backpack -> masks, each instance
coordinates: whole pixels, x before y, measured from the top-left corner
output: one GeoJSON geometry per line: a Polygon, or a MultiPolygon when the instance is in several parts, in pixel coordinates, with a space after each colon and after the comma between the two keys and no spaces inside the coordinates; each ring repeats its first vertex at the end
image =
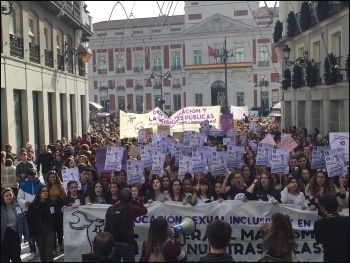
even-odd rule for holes
{"type": "Polygon", "coordinates": [[[165,262],[165,259],[159,248],[157,246],[156,251],[156,252],[151,253],[148,259],[148,262],[165,262]]]}
{"type": "Polygon", "coordinates": [[[106,215],[106,220],[105,227],[104,231],[109,232],[113,235],[114,240],[117,242],[125,242],[129,243],[132,241],[127,235],[128,213],[128,209],[131,205],[126,205],[118,206],[118,207],[114,205],[106,215]]]}

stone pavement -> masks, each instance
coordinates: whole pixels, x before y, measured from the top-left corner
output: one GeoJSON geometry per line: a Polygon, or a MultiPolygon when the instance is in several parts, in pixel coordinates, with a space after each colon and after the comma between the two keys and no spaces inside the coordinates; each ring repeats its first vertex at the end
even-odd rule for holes
{"type": "MultiPolygon", "coordinates": [[[[32,261],[28,261],[28,259],[29,255],[30,255],[28,242],[24,244],[22,240],[21,251],[21,256],[22,262],[41,262],[40,259],[39,253],[38,252],[38,248],[37,251],[36,256],[32,261]]],[[[62,252],[58,251],[58,252],[54,259],[54,262],[64,262],[64,252],[62,252]]]]}

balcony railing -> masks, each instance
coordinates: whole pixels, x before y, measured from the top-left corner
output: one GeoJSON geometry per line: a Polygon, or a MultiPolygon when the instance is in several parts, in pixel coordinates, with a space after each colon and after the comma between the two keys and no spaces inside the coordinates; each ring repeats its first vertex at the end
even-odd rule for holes
{"type": "Polygon", "coordinates": [[[270,65],[270,61],[258,61],[258,66],[269,66],[270,65]]]}
{"type": "Polygon", "coordinates": [[[107,74],[107,69],[98,69],[98,74],[107,74]]]}
{"type": "Polygon", "coordinates": [[[154,84],[153,87],[153,89],[161,89],[161,85],[159,84],[154,84]]]}
{"type": "Polygon", "coordinates": [[[125,67],[120,67],[116,68],[115,72],[118,73],[125,73],[125,67]]]}
{"type": "Polygon", "coordinates": [[[142,90],[143,88],[143,86],[141,85],[135,85],[134,88],[135,86],[135,90],[142,90]]]}
{"type": "Polygon", "coordinates": [[[67,68],[66,69],[68,73],[73,74],[73,59],[71,58],[72,59],[68,59],[66,65],[67,68]]]}
{"type": "Polygon", "coordinates": [[[13,56],[21,58],[23,58],[23,39],[20,38],[12,34],[10,34],[10,55],[13,56]]]}
{"type": "Polygon", "coordinates": [[[120,86],[122,85],[118,86],[117,85],[117,90],[125,90],[125,86],[120,86]]]}
{"type": "Polygon", "coordinates": [[[57,54],[57,69],[60,70],[64,71],[64,56],[59,54],[57,54]]]}
{"type": "Polygon", "coordinates": [[[175,89],[180,89],[181,88],[181,84],[172,84],[172,88],[175,89]]]}
{"type": "Polygon", "coordinates": [[[181,65],[172,65],[171,68],[171,70],[181,70],[181,65]]]}
{"type": "Polygon", "coordinates": [[[321,62],[317,62],[319,63],[315,63],[316,68],[317,72],[316,77],[316,83],[317,85],[321,85],[322,83],[321,67],[321,62]]]}
{"type": "Polygon", "coordinates": [[[39,46],[32,43],[29,43],[30,59],[31,62],[38,63],[39,65],[40,61],[40,53],[39,46]]]}
{"type": "Polygon", "coordinates": [[[134,67],[133,70],[133,72],[137,72],[135,73],[139,72],[139,73],[143,72],[143,67],[134,67]]]}
{"type": "Polygon", "coordinates": [[[50,67],[52,68],[53,66],[53,52],[49,50],[45,49],[45,66],[50,67]]]}
{"type": "Polygon", "coordinates": [[[153,66],[153,71],[162,71],[162,66],[153,66]]]}

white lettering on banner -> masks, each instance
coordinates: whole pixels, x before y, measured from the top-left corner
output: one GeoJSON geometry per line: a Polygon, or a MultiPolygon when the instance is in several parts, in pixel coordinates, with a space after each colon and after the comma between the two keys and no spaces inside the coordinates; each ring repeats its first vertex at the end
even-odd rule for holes
{"type": "Polygon", "coordinates": [[[144,114],[127,113],[123,111],[120,111],[120,138],[133,137],[138,137],[138,130],[148,128],[153,128],[153,130],[157,130],[158,125],[166,126],[170,126],[170,133],[177,132],[182,132],[186,130],[198,130],[200,127],[200,123],[206,120],[208,120],[211,125],[218,129],[220,125],[220,106],[213,106],[209,107],[187,107],[180,110],[175,113],[170,117],[169,117],[158,108],[156,108],[152,111],[148,113],[144,114]]]}
{"type": "MultiPolygon", "coordinates": [[[[190,205],[185,206],[177,202],[168,201],[164,203],[156,201],[151,204],[147,204],[148,211],[147,215],[137,218],[135,222],[135,232],[138,236],[137,240],[141,253],[142,242],[147,239],[149,224],[153,219],[159,216],[164,216],[170,225],[179,224],[184,216],[191,216],[196,223],[196,231],[191,235],[186,237],[186,243],[188,261],[196,261],[202,256],[209,252],[207,241],[205,235],[207,224],[216,219],[221,219],[231,223],[233,230],[231,240],[228,251],[233,257],[235,261],[257,261],[260,257],[262,250],[261,242],[262,234],[259,228],[261,222],[269,222],[271,215],[278,212],[288,214],[291,218],[292,223],[297,239],[298,247],[295,252],[298,261],[314,261],[322,262],[323,258],[322,246],[314,240],[313,224],[318,218],[317,212],[313,211],[303,211],[290,205],[280,204],[276,206],[266,202],[252,201],[246,202],[232,200],[219,203],[217,201],[207,204],[199,204],[194,207],[190,205]]],[[[90,253],[93,240],[96,234],[104,231],[105,215],[107,209],[110,205],[95,204],[88,206],[82,206],[76,209],[72,208],[68,208],[64,210],[65,253],[64,258],[65,262],[81,262],[81,254],[90,253]]],[[[345,209],[340,213],[349,217],[349,209],[345,209]]],[[[139,260],[140,255],[138,255],[135,261],[139,260]]]]}

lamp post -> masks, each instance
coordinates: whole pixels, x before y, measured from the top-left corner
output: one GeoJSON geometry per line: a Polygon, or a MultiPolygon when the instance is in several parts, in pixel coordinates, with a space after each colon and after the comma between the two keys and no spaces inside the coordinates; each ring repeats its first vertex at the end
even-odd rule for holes
{"type": "Polygon", "coordinates": [[[166,77],[170,80],[172,79],[172,76],[170,71],[168,71],[163,75],[161,70],[159,75],[157,74],[153,71],[152,72],[150,78],[152,82],[155,78],[155,76],[159,77],[160,78],[160,82],[161,96],[160,100],[158,100],[158,105],[161,110],[163,110],[163,105],[165,101],[164,102],[163,95],[163,78],[166,77]]]}
{"type": "Polygon", "coordinates": [[[99,91],[106,91],[107,93],[107,100],[106,98],[104,106],[106,111],[107,112],[109,113],[110,109],[110,107],[109,102],[110,104],[109,95],[109,91],[110,89],[114,89],[115,88],[114,84],[114,80],[113,82],[112,80],[113,84],[112,86],[101,86],[99,87],[99,91]]]}
{"type": "Polygon", "coordinates": [[[224,75],[225,73],[225,86],[224,91],[225,95],[224,100],[223,113],[229,113],[228,103],[227,86],[227,60],[229,56],[230,52],[231,53],[230,57],[234,57],[233,53],[233,49],[227,50],[226,41],[226,37],[225,37],[223,50],[219,51],[218,57],[220,57],[221,61],[223,57],[224,61],[225,69],[224,75]]]}
{"type": "Polygon", "coordinates": [[[6,5],[2,5],[1,8],[1,14],[7,15],[11,14],[11,13],[13,10],[13,2],[15,1],[6,1],[8,2],[8,6],[6,5]]]}
{"type": "MultiPolygon", "coordinates": [[[[266,80],[263,78],[262,79],[259,83],[260,91],[260,116],[263,116],[263,105],[262,94],[262,90],[263,86],[266,87],[268,86],[268,81],[264,81],[266,80]]],[[[257,83],[256,82],[255,87],[258,87],[257,83]]]]}
{"type": "Polygon", "coordinates": [[[291,50],[288,46],[287,44],[283,49],[283,56],[285,60],[287,66],[295,65],[296,64],[302,67],[306,68],[310,66],[314,66],[315,65],[315,61],[312,59],[310,62],[308,59],[308,51],[304,51],[302,56],[293,61],[290,61],[289,58],[291,50]]]}

